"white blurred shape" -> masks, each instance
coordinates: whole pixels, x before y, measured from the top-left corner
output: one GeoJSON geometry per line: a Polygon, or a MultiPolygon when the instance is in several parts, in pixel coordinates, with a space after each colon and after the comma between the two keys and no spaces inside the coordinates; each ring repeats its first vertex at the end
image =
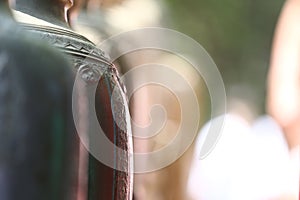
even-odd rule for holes
{"type": "Polygon", "coordinates": [[[262,149],[260,153],[260,160],[255,161],[263,163],[260,168],[261,169],[257,169],[259,174],[263,177],[257,185],[260,189],[260,190],[257,189],[263,197],[267,198],[271,195],[276,196],[281,196],[285,195],[294,196],[298,196],[299,184],[299,149],[296,149],[290,152],[289,151],[287,144],[285,140],[284,135],[279,126],[271,117],[267,116],[263,116],[257,120],[253,126],[253,133],[256,137],[262,149]]]}
{"type": "MultiPolygon", "coordinates": [[[[259,118],[252,127],[241,117],[237,115],[227,114],[225,117],[225,122],[221,137],[215,148],[208,157],[203,160],[199,160],[199,153],[210,125],[210,122],[205,125],[200,134],[196,142],[195,153],[190,174],[188,186],[188,191],[193,200],[263,200],[278,197],[284,194],[290,194],[295,195],[299,187],[298,160],[290,159],[287,147],[282,133],[279,127],[270,117],[266,116],[259,118]]],[[[220,118],[216,118],[215,120],[220,120],[220,118]]]]}
{"type": "Polygon", "coordinates": [[[159,1],[155,0],[127,0],[119,6],[111,8],[106,17],[109,24],[122,31],[126,31],[147,26],[155,26],[159,23],[161,16],[161,9],[159,5],[159,1]]]}

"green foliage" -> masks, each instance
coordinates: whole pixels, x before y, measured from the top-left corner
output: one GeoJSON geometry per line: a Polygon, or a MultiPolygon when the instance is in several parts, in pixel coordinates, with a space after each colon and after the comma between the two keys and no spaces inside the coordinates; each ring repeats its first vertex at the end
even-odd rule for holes
{"type": "Polygon", "coordinates": [[[274,29],[284,0],[265,1],[257,0],[211,0],[207,1],[201,0],[187,0],[183,1],[177,0],[164,0],[170,13],[172,22],[172,27],[190,36],[199,42],[210,53],[222,73],[227,89],[234,85],[246,85],[254,90],[257,97],[253,99],[262,111],[265,93],[265,83],[274,29]]]}

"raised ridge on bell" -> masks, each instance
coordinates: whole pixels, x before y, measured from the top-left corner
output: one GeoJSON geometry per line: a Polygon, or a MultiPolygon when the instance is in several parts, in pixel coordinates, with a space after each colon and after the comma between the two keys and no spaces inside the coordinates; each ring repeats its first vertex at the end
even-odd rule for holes
{"type": "Polygon", "coordinates": [[[24,23],[20,23],[22,27],[28,31],[33,32],[40,33],[44,39],[48,41],[53,45],[57,46],[59,48],[65,48],[65,49],[70,51],[75,50],[74,54],[77,51],[85,54],[86,56],[89,55],[89,57],[94,58],[98,60],[107,64],[111,65],[108,58],[106,57],[104,52],[100,49],[96,47],[97,46],[85,37],[81,35],[70,30],[65,29],[61,29],[54,27],[38,25],[24,23]]]}

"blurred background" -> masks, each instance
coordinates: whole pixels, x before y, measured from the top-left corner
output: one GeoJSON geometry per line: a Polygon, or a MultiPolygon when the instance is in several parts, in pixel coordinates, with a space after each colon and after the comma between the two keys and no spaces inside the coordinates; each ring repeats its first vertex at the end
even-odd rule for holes
{"type": "Polygon", "coordinates": [[[212,57],[216,63],[222,75],[226,88],[228,97],[240,99],[248,104],[252,109],[254,115],[258,115],[264,113],[264,106],[266,90],[266,78],[269,62],[273,35],[278,16],[284,1],[280,0],[272,1],[272,3],[265,1],[245,0],[247,1],[230,0],[218,1],[214,0],[208,1],[194,0],[190,0],[183,2],[176,0],[166,0],[170,14],[170,27],[174,28],[190,36],[202,44],[212,57]]]}
{"type": "MultiPolygon", "coordinates": [[[[221,73],[230,99],[235,98],[239,99],[251,107],[252,114],[257,116],[265,112],[264,106],[266,90],[266,80],[274,30],[281,9],[284,2],[283,0],[276,0],[271,3],[263,1],[247,0],[243,1],[233,0],[216,1],[216,0],[205,1],[199,0],[187,0],[183,2],[178,0],[132,0],[116,1],[108,0],[104,1],[90,0],[83,6],[89,11],[87,15],[81,14],[80,20],[76,25],[79,30],[82,26],[102,33],[102,39],[95,35],[90,33],[90,39],[97,43],[110,36],[124,31],[142,27],[155,26],[159,26],[173,29],[181,32],[193,38],[205,48],[214,60],[221,73]],[[100,15],[103,17],[94,17],[100,15]]],[[[89,36],[86,32],[85,35],[89,36]]]]}
{"type": "MultiPolygon", "coordinates": [[[[274,33],[278,18],[284,2],[283,0],[266,1],[250,0],[225,0],[221,1],[213,0],[206,1],[200,0],[137,0],[109,1],[91,0],[79,3],[85,12],[74,13],[73,27],[97,44],[109,37],[121,32],[149,26],[171,28],[189,36],[202,45],[214,60],[223,78],[227,95],[227,114],[222,137],[213,152],[205,160],[199,160],[198,154],[206,134],[209,123],[209,98],[204,85],[199,85],[201,103],[200,107],[205,110],[205,116],[200,125],[199,136],[194,144],[180,160],[170,167],[156,173],[138,177],[134,185],[147,185],[143,187],[135,186],[135,198],[139,200],[153,199],[236,200],[244,199],[255,200],[280,199],[298,199],[299,189],[299,154],[291,158],[287,145],[280,127],[273,119],[266,114],[266,84],[274,33]],[[158,193],[173,193],[173,195],[158,195],[158,193]],[[182,178],[174,179],[174,172],[182,178]],[[139,194],[140,190],[145,190],[145,194],[139,194]]],[[[128,63],[122,66],[122,60],[119,60],[120,72],[125,73],[129,70],[132,63],[129,55],[127,59],[128,63]]],[[[153,59],[162,59],[150,53],[153,59]]],[[[145,61],[150,61],[146,57],[145,61]]]]}
{"type": "Polygon", "coordinates": [[[226,0],[221,2],[213,0],[211,1],[196,1],[190,0],[183,2],[171,0],[165,3],[169,5],[173,27],[189,35],[203,45],[213,58],[222,74],[229,95],[239,95],[235,88],[240,87],[248,88],[251,93],[245,94],[247,101],[249,101],[254,105],[256,110],[260,114],[264,112],[265,83],[268,66],[273,35],[275,27],[282,5],[285,1],[279,0],[271,3],[263,1],[248,1],[226,0]],[[233,93],[229,92],[233,89],[233,93]]]}

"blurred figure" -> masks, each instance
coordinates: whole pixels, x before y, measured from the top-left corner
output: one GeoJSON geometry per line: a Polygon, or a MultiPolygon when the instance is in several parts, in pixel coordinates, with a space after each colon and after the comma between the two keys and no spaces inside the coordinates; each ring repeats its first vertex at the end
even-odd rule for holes
{"type": "Polygon", "coordinates": [[[289,146],[290,150],[298,151],[297,148],[300,143],[300,23],[300,0],[287,0],[283,8],[277,27],[275,34],[273,50],[271,60],[271,66],[268,79],[268,101],[267,103],[268,111],[271,115],[279,124],[282,128],[285,134],[286,139],[289,146]]]}
{"type": "Polygon", "coordinates": [[[271,60],[271,66],[268,79],[268,100],[267,104],[269,112],[279,124],[285,134],[286,139],[289,146],[291,156],[298,168],[298,178],[299,176],[299,155],[300,133],[300,30],[299,26],[300,14],[300,2],[297,0],[287,0],[283,8],[277,27],[275,34],[273,50],[271,60]]]}

